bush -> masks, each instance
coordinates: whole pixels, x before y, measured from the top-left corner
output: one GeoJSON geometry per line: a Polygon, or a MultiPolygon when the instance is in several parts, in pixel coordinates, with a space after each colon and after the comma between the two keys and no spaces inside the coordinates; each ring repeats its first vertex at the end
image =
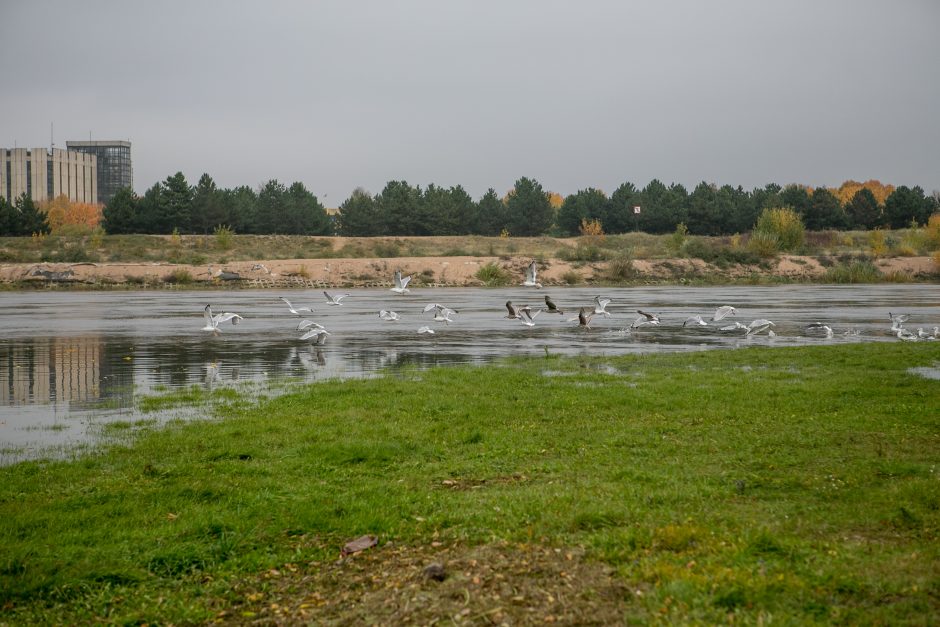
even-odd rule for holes
{"type": "Polygon", "coordinates": [[[214,234],[215,244],[218,249],[223,250],[230,250],[234,245],[234,239],[235,231],[229,227],[223,225],[215,227],[214,234]]]}
{"type": "Polygon", "coordinates": [[[608,257],[598,246],[591,244],[584,244],[580,243],[574,248],[565,248],[558,252],[560,258],[566,261],[596,262],[604,260],[608,257]]]}
{"type": "Polygon", "coordinates": [[[170,284],[188,285],[193,283],[194,279],[190,272],[184,269],[176,269],[163,277],[163,282],[170,284]]]}
{"type": "Polygon", "coordinates": [[[481,281],[486,285],[491,287],[502,286],[509,284],[511,277],[508,271],[494,262],[490,262],[479,268],[479,270],[475,273],[475,277],[481,281]]]}
{"type": "Polygon", "coordinates": [[[387,242],[380,241],[375,243],[373,248],[375,256],[379,258],[396,258],[401,256],[401,246],[397,241],[387,242]]]}
{"type": "Polygon", "coordinates": [[[563,274],[561,278],[564,283],[568,285],[577,285],[583,283],[583,278],[581,274],[577,271],[572,269],[567,271],[563,274]]]}
{"type": "Polygon", "coordinates": [[[724,246],[715,243],[705,238],[695,237],[688,240],[685,245],[686,256],[693,258],[698,258],[708,263],[712,263],[720,267],[726,267],[731,264],[756,265],[761,262],[760,256],[749,250],[741,248],[733,238],[731,246],[724,246]]]}
{"type": "Polygon", "coordinates": [[[925,247],[929,250],[935,250],[940,249],[940,213],[936,213],[931,215],[924,229],[923,239],[925,247]]]}
{"type": "Polygon", "coordinates": [[[824,278],[825,282],[845,284],[850,283],[873,283],[881,281],[883,278],[882,272],[870,261],[864,260],[862,261],[855,261],[848,264],[844,263],[829,268],[826,273],[824,278]]]}
{"type": "Polygon", "coordinates": [[[774,232],[754,231],[748,241],[747,246],[749,251],[762,258],[770,258],[775,256],[780,249],[780,243],[779,238],[774,232]]]}
{"type": "Polygon", "coordinates": [[[889,247],[886,240],[884,231],[877,229],[868,232],[867,236],[869,253],[875,258],[882,257],[888,253],[889,247]]]}
{"type": "Polygon", "coordinates": [[[793,210],[787,207],[764,209],[758,219],[753,233],[772,234],[776,236],[778,250],[793,252],[802,246],[805,235],[805,228],[799,215],[793,210]]]}
{"type": "Polygon", "coordinates": [[[688,234],[688,229],[684,223],[679,223],[668,241],[668,247],[673,253],[678,255],[683,249],[686,243],[688,234]]]}
{"type": "Polygon", "coordinates": [[[622,255],[608,262],[606,278],[615,281],[621,281],[635,278],[638,274],[633,264],[633,259],[626,255],[622,255]]]}

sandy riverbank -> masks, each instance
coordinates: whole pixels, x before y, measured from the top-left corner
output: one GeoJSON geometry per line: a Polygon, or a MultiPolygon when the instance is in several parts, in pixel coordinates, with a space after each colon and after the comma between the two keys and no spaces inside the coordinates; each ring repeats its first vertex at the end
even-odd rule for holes
{"type": "MultiPolygon", "coordinates": [[[[198,284],[225,284],[242,287],[338,286],[353,287],[390,285],[395,269],[414,276],[412,285],[465,286],[484,285],[476,276],[480,268],[491,263],[499,265],[509,273],[512,282],[521,281],[530,257],[448,256],[438,257],[347,258],[236,261],[223,264],[119,263],[0,263],[0,284],[42,284],[99,286],[156,286],[171,283],[174,277],[198,284]]],[[[818,280],[826,274],[826,268],[818,258],[809,256],[783,256],[765,266],[733,265],[719,267],[698,259],[678,258],[633,261],[634,274],[625,282],[680,282],[698,279],[735,281],[753,277],[770,279],[818,280]]],[[[608,262],[586,263],[547,259],[541,265],[539,280],[547,286],[598,282],[608,280],[608,262]]],[[[874,264],[885,274],[895,273],[916,280],[936,280],[940,270],[929,256],[880,258],[874,264]]]]}

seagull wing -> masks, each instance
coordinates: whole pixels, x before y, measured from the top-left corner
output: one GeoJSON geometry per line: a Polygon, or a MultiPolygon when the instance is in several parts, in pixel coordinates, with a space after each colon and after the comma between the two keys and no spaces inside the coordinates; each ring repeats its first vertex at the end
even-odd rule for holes
{"type": "Polygon", "coordinates": [[[537,265],[535,261],[532,261],[529,265],[526,270],[526,281],[528,282],[535,283],[537,274],[537,265]]]}
{"type": "Polygon", "coordinates": [[[409,276],[401,278],[400,281],[400,285],[402,289],[406,288],[412,277],[409,274],[409,276]]]}

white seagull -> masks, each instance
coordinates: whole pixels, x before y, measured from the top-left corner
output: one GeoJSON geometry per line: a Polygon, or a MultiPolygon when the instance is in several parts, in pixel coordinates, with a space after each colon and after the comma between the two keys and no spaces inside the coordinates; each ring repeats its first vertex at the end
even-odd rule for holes
{"type": "Polygon", "coordinates": [[[283,297],[279,297],[282,301],[286,303],[291,313],[297,315],[301,315],[301,312],[312,312],[313,310],[308,307],[300,307],[296,308],[292,305],[290,301],[283,297]]]}
{"type": "Polygon", "coordinates": [[[207,304],[204,310],[204,315],[205,325],[201,330],[203,331],[212,332],[216,335],[220,333],[219,325],[230,320],[233,325],[237,325],[243,318],[239,315],[234,313],[223,313],[215,315],[212,314],[211,305],[207,304]]]}
{"type": "Polygon", "coordinates": [[[719,328],[719,331],[726,331],[745,330],[745,333],[748,328],[748,326],[741,323],[736,320],[733,324],[724,326],[719,328]]]}
{"type": "Polygon", "coordinates": [[[893,322],[892,326],[895,327],[895,326],[900,327],[902,323],[907,322],[910,318],[909,314],[893,314],[889,312],[889,319],[893,322]]]}
{"type": "Polygon", "coordinates": [[[918,341],[918,336],[904,328],[899,327],[897,331],[897,336],[899,340],[906,341],[918,341]]]}
{"type": "Polygon", "coordinates": [[[610,317],[610,313],[606,309],[607,305],[612,301],[608,298],[602,298],[599,296],[595,296],[594,300],[595,306],[593,314],[598,314],[603,315],[606,317],[610,317]]]}
{"type": "Polygon", "coordinates": [[[342,306],[341,300],[350,294],[332,295],[325,291],[322,291],[327,300],[327,305],[342,306]]]}
{"type": "Polygon", "coordinates": [[[421,326],[417,331],[417,333],[422,334],[434,334],[435,332],[434,330],[427,326],[421,326]]]}
{"type": "Polygon", "coordinates": [[[394,280],[395,286],[389,290],[399,294],[409,293],[411,291],[406,287],[412,278],[410,275],[403,278],[400,270],[395,270],[394,280]]]}
{"type": "Polygon", "coordinates": [[[526,276],[525,281],[520,285],[528,287],[542,288],[542,284],[537,281],[537,264],[535,260],[533,260],[526,269],[526,276]]]}
{"type": "Polygon", "coordinates": [[[304,319],[297,325],[297,330],[300,331],[309,327],[314,327],[314,328],[323,330],[325,328],[321,324],[314,322],[310,320],[304,319]]]}
{"type": "Polygon", "coordinates": [[[708,326],[708,323],[699,315],[695,315],[686,319],[684,323],[683,322],[683,327],[690,325],[703,326],[708,326]]]}
{"type": "Polygon", "coordinates": [[[330,333],[321,327],[317,328],[315,327],[303,334],[299,339],[302,340],[312,339],[314,344],[318,345],[322,345],[326,342],[326,337],[330,335],[330,333]]]}
{"type": "Polygon", "coordinates": [[[772,321],[765,319],[756,319],[749,324],[745,333],[746,336],[753,335],[765,330],[766,330],[775,325],[772,321]]]}
{"type": "Polygon", "coordinates": [[[380,318],[385,321],[397,321],[400,319],[400,315],[394,311],[386,310],[380,310],[379,315],[380,318]]]}
{"type": "Polygon", "coordinates": [[[631,328],[636,328],[645,325],[660,325],[660,318],[655,314],[648,313],[637,309],[638,317],[631,326],[631,328]]]}
{"type": "Polygon", "coordinates": [[[729,315],[736,315],[736,308],[732,306],[725,305],[717,308],[711,320],[714,322],[720,321],[729,315]]]}
{"type": "Polygon", "coordinates": [[[527,307],[519,310],[519,320],[526,326],[530,327],[535,326],[534,322],[534,318],[538,316],[542,311],[541,309],[537,310],[533,313],[529,313],[532,311],[527,307]]]}
{"type": "Polygon", "coordinates": [[[448,324],[454,320],[449,315],[458,313],[457,311],[442,305],[435,303],[431,303],[424,307],[423,312],[426,313],[433,310],[434,312],[434,321],[440,322],[444,322],[448,324]]]}
{"type": "Polygon", "coordinates": [[[833,338],[833,331],[830,326],[820,322],[813,322],[806,326],[805,330],[808,335],[822,335],[827,338],[833,338]]]}

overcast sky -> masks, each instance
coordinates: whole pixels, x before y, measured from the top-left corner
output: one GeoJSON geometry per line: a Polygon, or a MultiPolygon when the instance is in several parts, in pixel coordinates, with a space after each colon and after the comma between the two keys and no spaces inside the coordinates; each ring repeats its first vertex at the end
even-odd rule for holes
{"type": "Polygon", "coordinates": [[[565,195],[593,186],[611,193],[626,180],[642,188],[653,178],[694,187],[699,181],[755,187],[769,182],[835,186],[848,179],[922,186],[928,193],[940,187],[940,1],[782,0],[591,1],[465,0],[242,2],[225,1],[171,2],[0,0],[0,147],[49,146],[51,122],[57,147],[69,140],[131,140],[135,188],[140,193],[179,170],[192,182],[207,171],[221,187],[301,181],[328,206],[338,206],[359,185],[376,194],[392,179],[416,185],[462,185],[477,199],[491,186],[503,194],[523,175],[537,179],[545,188],[565,195]]]}

